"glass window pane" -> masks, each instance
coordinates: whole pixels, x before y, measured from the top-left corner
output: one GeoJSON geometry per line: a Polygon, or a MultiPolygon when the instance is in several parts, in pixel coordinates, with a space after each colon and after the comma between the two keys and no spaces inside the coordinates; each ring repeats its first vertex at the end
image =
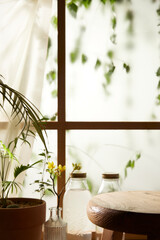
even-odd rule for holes
{"type": "Polygon", "coordinates": [[[160,120],[159,109],[156,103],[160,101],[157,98],[159,91],[157,87],[159,78],[156,74],[159,67],[159,49],[158,18],[157,10],[159,6],[157,1],[146,0],[145,3],[142,1],[119,1],[111,6],[109,1],[101,1],[97,0],[91,1],[88,7],[83,5],[80,7],[77,2],[77,8],[67,4],[66,15],[66,66],[67,72],[66,76],[67,80],[67,120],[72,121],[88,121],[133,120],[160,120]],[[116,43],[114,45],[114,33],[116,43]]]}
{"type": "Polygon", "coordinates": [[[46,61],[45,76],[44,75],[45,78],[42,95],[42,99],[41,110],[44,116],[45,116],[52,119],[50,120],[58,120],[56,119],[57,107],[57,2],[58,1],[54,0],[52,6],[52,14],[50,23],[50,27],[48,45],[48,49],[46,61]]]}
{"type": "Polygon", "coordinates": [[[88,177],[93,195],[96,194],[100,185],[102,172],[118,172],[121,177],[121,190],[160,190],[160,177],[159,173],[160,163],[159,158],[160,152],[159,143],[160,131],[156,130],[154,131],[132,130],[127,131],[125,130],[115,130],[97,131],[88,130],[86,131],[69,131],[67,134],[67,163],[67,168],[70,172],[72,162],[81,162],[83,167],[83,171],[87,172],[88,177]]]}

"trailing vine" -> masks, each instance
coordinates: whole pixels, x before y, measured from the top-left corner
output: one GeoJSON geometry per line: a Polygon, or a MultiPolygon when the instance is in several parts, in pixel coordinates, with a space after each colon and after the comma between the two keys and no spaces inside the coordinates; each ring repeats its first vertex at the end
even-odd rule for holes
{"type": "MultiPolygon", "coordinates": [[[[113,45],[107,51],[104,59],[100,56],[95,57],[96,59],[93,65],[93,69],[97,70],[100,69],[103,71],[103,79],[102,86],[106,95],[110,94],[108,87],[111,85],[113,76],[116,71],[116,45],[118,45],[117,33],[116,31],[118,23],[117,15],[116,13],[120,4],[124,4],[124,6],[127,6],[125,11],[125,19],[128,26],[126,30],[128,37],[127,36],[128,41],[126,44],[129,49],[133,47],[134,22],[134,13],[132,9],[132,4],[131,0],[98,0],[96,1],[103,5],[103,8],[110,8],[111,15],[110,20],[111,33],[108,37],[113,45]]],[[[79,32],[69,56],[70,62],[74,65],[79,59],[82,65],[86,65],[89,59],[91,57],[83,51],[81,45],[85,31],[87,30],[85,26],[81,26],[79,32]]],[[[83,8],[86,10],[84,16],[91,8],[93,1],[91,0],[66,0],[66,6],[68,11],[73,18],[74,18],[76,22],[79,16],[78,14],[81,8],[83,8]]],[[[55,55],[53,58],[53,66],[51,70],[46,74],[46,78],[48,83],[51,87],[51,95],[53,98],[57,97],[57,58],[55,55]]],[[[156,75],[158,79],[157,88],[156,105],[160,105],[160,66],[157,67],[156,75]]],[[[122,63],[122,68],[127,74],[131,72],[131,67],[128,61],[124,60],[120,60],[122,63]]],[[[57,15],[53,15],[51,21],[52,26],[57,32],[57,15]]],[[[155,10],[159,20],[158,25],[158,35],[160,32],[160,6],[155,10]]],[[[52,51],[53,45],[52,40],[53,39],[49,38],[48,45],[48,52],[47,56],[49,57],[49,53],[52,51]]],[[[57,115],[57,113],[50,117],[46,116],[45,115],[46,119],[55,120],[57,115]]],[[[152,0],[153,3],[158,1],[152,0]]],[[[153,113],[152,116],[157,117],[153,113]]]]}
{"type": "MultiPolygon", "coordinates": [[[[106,60],[101,60],[98,56],[93,69],[94,67],[96,71],[97,70],[101,67],[103,68],[104,74],[104,80],[102,84],[104,91],[107,95],[109,94],[108,87],[111,83],[113,74],[116,68],[116,66],[114,62],[114,58],[115,54],[114,47],[117,43],[117,35],[116,30],[117,24],[116,5],[124,1],[112,0],[108,0],[110,1],[104,0],[100,0],[100,1],[104,6],[108,8],[110,5],[111,11],[111,20],[110,18],[111,26],[111,31],[110,40],[113,45],[113,48],[108,50],[106,54],[106,60]]],[[[92,2],[92,1],[71,0],[67,2],[67,7],[72,17],[77,18],[78,11],[80,7],[85,7],[86,9],[90,9],[92,2]]],[[[82,64],[86,63],[88,59],[88,56],[84,53],[80,54],[81,42],[82,37],[83,37],[81,33],[80,33],[78,38],[76,41],[74,50],[70,53],[70,57],[71,63],[75,63],[81,55],[81,60],[82,64]]],[[[133,16],[132,12],[127,12],[126,14],[126,18],[130,23],[128,32],[129,31],[133,31],[133,16]]],[[[122,62],[124,70],[125,68],[126,73],[129,73],[130,69],[130,68],[129,64],[123,61],[122,62]]],[[[129,2],[131,1],[126,1],[129,2]]]]}

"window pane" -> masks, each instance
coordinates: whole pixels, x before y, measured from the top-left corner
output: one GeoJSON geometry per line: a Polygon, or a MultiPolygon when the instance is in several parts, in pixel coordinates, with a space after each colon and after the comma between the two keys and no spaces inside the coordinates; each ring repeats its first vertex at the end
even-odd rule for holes
{"type": "Polygon", "coordinates": [[[92,188],[92,193],[96,194],[100,185],[102,172],[118,172],[121,177],[121,190],[160,190],[160,177],[159,173],[160,163],[159,158],[160,152],[159,143],[160,131],[156,130],[154,131],[132,130],[126,131],[121,130],[97,131],[88,130],[86,131],[69,131],[67,134],[67,169],[71,172],[71,162],[81,162],[83,167],[83,171],[87,172],[88,179],[92,188]]]}
{"type": "Polygon", "coordinates": [[[118,120],[160,120],[159,107],[156,105],[158,93],[158,84],[159,78],[156,74],[159,67],[159,29],[157,26],[159,22],[157,13],[158,6],[158,2],[148,0],[144,1],[120,1],[114,5],[110,6],[110,1],[102,1],[96,0],[91,2],[88,8],[83,5],[77,8],[70,3],[67,7],[66,11],[67,15],[66,20],[66,34],[67,86],[67,120],[76,121],[80,120],[84,121],[95,120],[99,121],[118,120]],[[115,36],[116,44],[113,44],[115,36]]]}
{"type": "Polygon", "coordinates": [[[51,120],[56,120],[57,106],[57,2],[58,1],[54,0],[52,6],[52,14],[50,23],[50,27],[48,45],[48,49],[46,61],[45,78],[43,89],[42,99],[43,99],[41,106],[41,110],[43,114],[47,117],[53,119],[51,120]]]}

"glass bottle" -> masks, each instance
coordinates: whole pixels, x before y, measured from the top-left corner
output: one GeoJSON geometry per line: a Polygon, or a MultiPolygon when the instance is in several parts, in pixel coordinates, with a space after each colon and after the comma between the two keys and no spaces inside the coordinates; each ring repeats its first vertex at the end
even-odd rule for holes
{"type": "Polygon", "coordinates": [[[44,240],[66,240],[67,238],[66,233],[67,235],[67,226],[66,221],[65,223],[61,217],[61,212],[62,208],[53,207],[49,209],[50,211],[50,216],[48,220],[48,221],[45,222],[44,227],[44,240]]]}
{"type": "Polygon", "coordinates": [[[103,193],[118,191],[120,191],[119,178],[119,174],[117,173],[103,173],[102,175],[102,179],[100,187],[98,191],[98,194],[103,193]]]}
{"type": "Polygon", "coordinates": [[[93,230],[94,231],[95,231],[95,227],[90,221],[88,218],[87,213],[87,205],[89,201],[91,198],[91,194],[88,188],[88,187],[86,179],[86,173],[72,173],[65,193],[64,195],[63,204],[63,218],[67,223],[67,240],[91,240],[93,230]]]}
{"type": "MultiPolygon", "coordinates": [[[[102,179],[100,187],[98,191],[98,194],[106,193],[109,192],[120,191],[119,178],[119,174],[117,173],[103,173],[102,175],[102,179]]],[[[96,226],[96,233],[97,237],[96,240],[100,240],[102,236],[103,230],[103,228],[96,226]]]]}

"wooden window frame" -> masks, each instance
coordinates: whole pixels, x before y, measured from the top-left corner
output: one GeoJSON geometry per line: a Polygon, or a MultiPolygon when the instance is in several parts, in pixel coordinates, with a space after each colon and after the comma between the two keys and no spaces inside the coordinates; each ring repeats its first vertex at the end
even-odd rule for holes
{"type": "MultiPolygon", "coordinates": [[[[58,164],[65,165],[66,161],[65,162],[66,154],[66,130],[160,130],[160,121],[124,121],[104,122],[79,121],[80,122],[74,121],[66,121],[66,108],[65,83],[66,85],[65,73],[66,69],[65,68],[66,64],[65,63],[65,18],[65,0],[58,0],[58,6],[57,4],[58,10],[58,122],[46,122],[45,127],[46,130],[57,130],[57,158],[58,164]]],[[[58,179],[58,190],[59,192],[65,182],[65,173],[62,177],[58,179]]],[[[60,204],[62,207],[62,200],[60,204]]]]}
{"type": "MultiPolygon", "coordinates": [[[[65,165],[66,161],[66,130],[160,130],[160,121],[105,121],[76,121],[66,121],[66,106],[65,85],[66,81],[65,76],[65,65],[66,67],[65,60],[65,0],[57,0],[58,14],[58,121],[56,122],[53,121],[45,122],[45,130],[57,130],[57,160],[58,164],[65,165]]],[[[64,185],[65,181],[65,174],[63,174],[61,178],[58,178],[58,193],[64,185]]],[[[0,122],[0,129],[4,129],[8,126],[8,122],[0,122]]],[[[60,204],[62,207],[62,198],[60,204]]]]}

